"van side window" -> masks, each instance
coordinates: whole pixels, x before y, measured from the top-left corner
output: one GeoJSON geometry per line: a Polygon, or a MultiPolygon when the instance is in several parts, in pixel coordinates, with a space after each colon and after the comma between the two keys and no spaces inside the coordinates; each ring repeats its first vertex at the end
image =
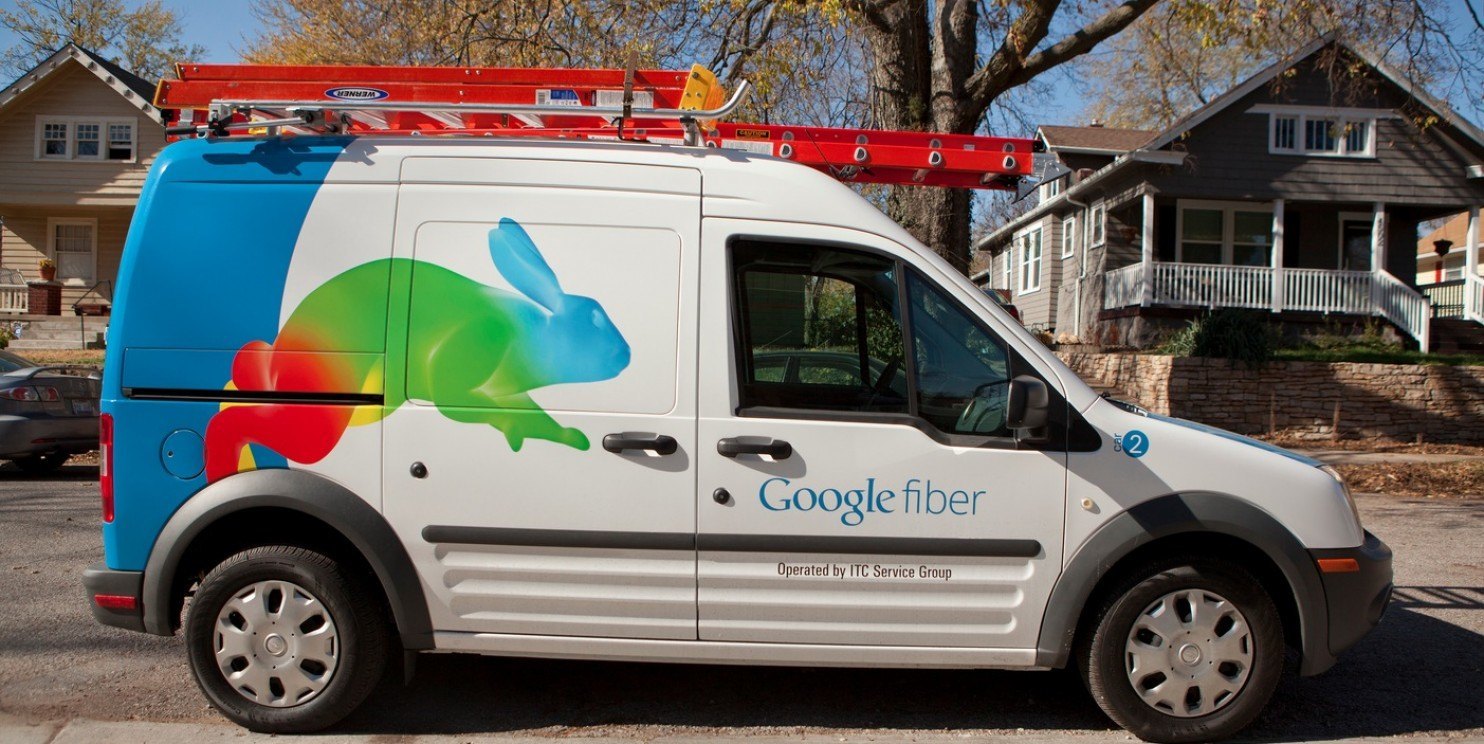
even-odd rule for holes
{"type": "Polygon", "coordinates": [[[888,258],[830,247],[755,241],[737,241],[732,249],[734,288],[739,314],[741,401],[742,407],[774,407],[863,412],[906,413],[909,408],[896,264],[888,258]]]}
{"type": "Polygon", "coordinates": [[[1005,424],[1008,383],[1012,376],[1008,353],[1004,346],[935,286],[911,272],[907,283],[911,317],[916,389],[916,413],[945,433],[1000,437],[1014,434],[1005,424]]]}

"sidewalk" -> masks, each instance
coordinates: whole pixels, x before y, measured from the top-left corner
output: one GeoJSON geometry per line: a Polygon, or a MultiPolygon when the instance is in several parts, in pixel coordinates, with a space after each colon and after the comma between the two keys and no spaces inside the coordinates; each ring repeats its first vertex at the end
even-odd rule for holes
{"type": "MultiPolygon", "coordinates": [[[[483,734],[414,736],[391,734],[336,734],[305,736],[272,736],[252,733],[232,725],[132,722],[105,722],[80,719],[31,725],[0,713],[0,741],[9,744],[207,744],[225,742],[246,744],[299,741],[327,744],[394,741],[400,744],[462,744],[466,742],[497,742],[501,744],[550,744],[554,741],[582,743],[611,741],[668,744],[703,744],[707,742],[746,742],[750,744],[816,744],[848,742],[894,742],[921,744],[961,744],[978,738],[963,734],[891,731],[863,734],[749,735],[745,733],[665,736],[650,738],[568,738],[558,733],[548,736],[483,734]]],[[[1011,741],[1015,744],[1048,744],[1138,741],[1122,731],[1058,734],[1018,731],[1010,735],[997,735],[991,738],[1011,741]]],[[[1404,737],[1407,744],[1461,744],[1484,741],[1484,736],[1409,736],[1404,737]]],[[[1402,740],[1388,737],[1322,740],[1338,744],[1354,744],[1402,740]]]]}

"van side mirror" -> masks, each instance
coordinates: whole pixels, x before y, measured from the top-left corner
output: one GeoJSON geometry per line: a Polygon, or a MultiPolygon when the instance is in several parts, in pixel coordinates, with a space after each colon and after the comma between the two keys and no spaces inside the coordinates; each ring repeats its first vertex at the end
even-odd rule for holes
{"type": "Polygon", "coordinates": [[[1033,439],[1039,435],[1038,431],[1047,427],[1049,408],[1049,393],[1045,383],[1040,379],[1027,375],[1015,377],[1009,384],[1006,417],[1006,426],[1014,430],[1029,430],[1033,439]]]}

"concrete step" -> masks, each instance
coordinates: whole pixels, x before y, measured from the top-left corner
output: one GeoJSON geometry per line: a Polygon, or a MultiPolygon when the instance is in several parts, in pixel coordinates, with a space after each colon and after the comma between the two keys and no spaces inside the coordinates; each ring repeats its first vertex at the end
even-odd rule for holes
{"type": "Polygon", "coordinates": [[[1438,353],[1484,353],[1484,324],[1460,319],[1434,319],[1431,326],[1432,350],[1438,353]]]}

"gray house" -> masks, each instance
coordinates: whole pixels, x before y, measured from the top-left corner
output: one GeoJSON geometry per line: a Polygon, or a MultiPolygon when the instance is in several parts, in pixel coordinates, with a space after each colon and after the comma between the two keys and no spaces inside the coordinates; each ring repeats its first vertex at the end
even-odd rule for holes
{"type": "MultiPolygon", "coordinates": [[[[1324,37],[1258,74],[1161,132],[1093,127],[1041,127],[1037,136],[1064,172],[1040,184],[1037,206],[983,238],[974,247],[991,258],[974,278],[982,287],[1007,290],[1028,326],[1052,331],[1058,338],[1110,346],[1146,346],[1204,309],[1230,307],[1268,310],[1288,326],[1332,320],[1382,319],[1421,348],[1456,345],[1453,336],[1470,330],[1435,321],[1428,298],[1416,286],[1418,224],[1464,211],[1476,226],[1484,199],[1484,133],[1376,60],[1332,37],[1324,37]]],[[[1465,313],[1455,323],[1484,324],[1484,279],[1469,271],[1465,313]]],[[[1468,265],[1477,266],[1477,239],[1461,247],[1468,265]]]]}

